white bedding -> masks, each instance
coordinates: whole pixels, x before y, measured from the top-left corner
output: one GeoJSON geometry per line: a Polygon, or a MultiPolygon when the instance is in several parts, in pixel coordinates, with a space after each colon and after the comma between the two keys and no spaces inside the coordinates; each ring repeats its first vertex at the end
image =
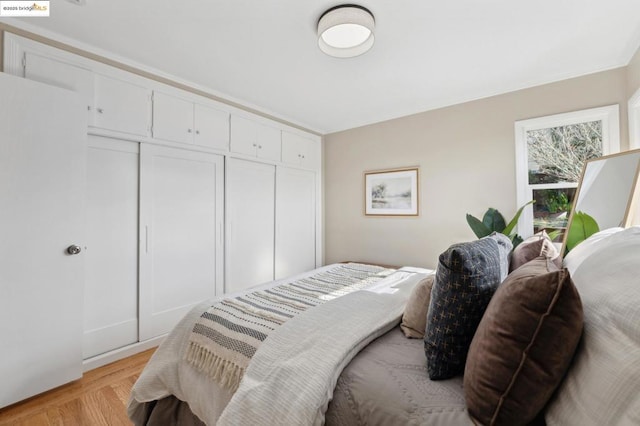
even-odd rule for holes
{"type": "MultiPolygon", "coordinates": [[[[235,396],[189,365],[183,357],[189,335],[196,320],[211,305],[211,301],[199,305],[190,312],[170,334],[146,367],[133,389],[128,409],[131,414],[140,404],[173,395],[189,404],[190,410],[207,424],[321,424],[336,382],[343,368],[359,350],[397,324],[413,285],[426,275],[413,271],[404,271],[388,276],[384,283],[377,282],[375,291],[359,291],[324,304],[284,324],[264,342],[254,356],[235,396]]],[[[292,278],[298,279],[329,268],[330,265],[292,278]]],[[[266,288],[280,284],[286,280],[280,280],[251,289],[266,288]]]]}

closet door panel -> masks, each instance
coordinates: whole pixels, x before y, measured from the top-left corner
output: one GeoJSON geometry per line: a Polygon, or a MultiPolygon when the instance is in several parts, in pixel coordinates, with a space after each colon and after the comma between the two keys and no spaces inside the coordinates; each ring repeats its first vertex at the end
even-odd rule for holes
{"type": "Polygon", "coordinates": [[[256,156],[257,146],[257,138],[258,124],[250,120],[232,114],[230,124],[230,149],[234,152],[249,155],[256,156]]]}
{"type": "Polygon", "coordinates": [[[193,143],[193,103],[172,96],[166,95],[160,92],[154,92],[153,99],[153,137],[160,139],[184,143],[193,143]]]}
{"type": "Polygon", "coordinates": [[[83,357],[88,358],[138,341],[138,202],[139,144],[95,136],[89,136],[86,195],[87,207],[87,236],[85,270],[83,357]]]}
{"type": "Polygon", "coordinates": [[[316,188],[315,173],[309,171],[278,167],[276,178],[276,247],[275,278],[280,279],[316,268],[315,262],[316,256],[315,248],[316,244],[316,188]]]}
{"type": "Polygon", "coordinates": [[[216,149],[225,150],[229,149],[229,113],[195,103],[194,105],[195,119],[195,136],[194,143],[198,145],[216,149]]]}
{"type": "Polygon", "coordinates": [[[257,137],[258,145],[257,156],[260,158],[276,161],[281,161],[281,131],[278,129],[263,125],[259,125],[257,137]]]}
{"type": "Polygon", "coordinates": [[[140,339],[144,340],[166,333],[180,320],[193,305],[215,296],[217,284],[222,290],[222,244],[221,235],[223,223],[223,156],[154,146],[143,145],[141,152],[141,225],[140,286],[140,339]]]}
{"type": "Polygon", "coordinates": [[[274,274],[274,223],[275,191],[275,166],[231,158],[227,163],[227,219],[226,270],[225,293],[238,291],[254,285],[273,280],[274,274]]]}
{"type": "Polygon", "coordinates": [[[128,82],[101,75],[95,74],[95,102],[94,125],[100,128],[148,137],[150,133],[151,109],[151,90],[128,82]]]}

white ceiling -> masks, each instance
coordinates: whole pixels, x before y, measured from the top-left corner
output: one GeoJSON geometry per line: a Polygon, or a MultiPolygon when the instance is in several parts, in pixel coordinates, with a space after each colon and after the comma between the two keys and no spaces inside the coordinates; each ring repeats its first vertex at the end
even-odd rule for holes
{"type": "Polygon", "coordinates": [[[78,6],[68,1],[53,0],[49,18],[21,18],[20,26],[63,41],[69,38],[145,66],[285,120],[324,134],[518,89],[626,65],[640,44],[640,0],[362,0],[357,3],[373,11],[376,21],[376,42],[372,50],[362,56],[350,59],[338,59],[326,56],[318,49],[315,29],[318,18],[325,10],[340,3],[335,1],[289,0],[86,0],[86,5],[78,6]]]}

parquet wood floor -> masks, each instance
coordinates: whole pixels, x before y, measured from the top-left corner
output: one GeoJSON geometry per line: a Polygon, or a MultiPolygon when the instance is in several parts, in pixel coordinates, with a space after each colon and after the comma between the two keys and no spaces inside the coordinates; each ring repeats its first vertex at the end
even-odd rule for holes
{"type": "Polygon", "coordinates": [[[154,348],[102,367],[86,372],[81,379],[62,386],[0,410],[0,425],[23,426],[104,426],[132,425],[126,414],[126,406],[131,388],[149,359],[155,350],[154,348]]]}

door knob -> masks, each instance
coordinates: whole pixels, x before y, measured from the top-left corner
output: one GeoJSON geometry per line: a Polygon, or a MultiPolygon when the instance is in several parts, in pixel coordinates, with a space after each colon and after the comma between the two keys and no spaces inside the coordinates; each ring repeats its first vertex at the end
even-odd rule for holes
{"type": "Polygon", "coordinates": [[[80,253],[81,251],[81,247],[77,245],[70,245],[66,250],[69,255],[75,255],[80,253]]]}

